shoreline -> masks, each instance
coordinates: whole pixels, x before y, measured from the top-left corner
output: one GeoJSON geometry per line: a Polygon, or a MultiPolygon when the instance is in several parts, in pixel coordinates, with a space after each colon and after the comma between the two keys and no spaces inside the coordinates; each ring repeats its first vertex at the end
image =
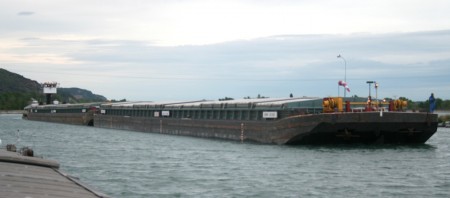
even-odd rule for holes
{"type": "Polygon", "coordinates": [[[24,112],[24,110],[0,110],[0,114],[23,114],[24,112]]]}

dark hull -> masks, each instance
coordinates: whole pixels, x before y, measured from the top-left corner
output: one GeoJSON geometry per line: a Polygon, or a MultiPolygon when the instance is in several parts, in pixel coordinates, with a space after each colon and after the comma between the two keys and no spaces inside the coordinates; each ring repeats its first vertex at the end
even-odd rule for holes
{"type": "Polygon", "coordinates": [[[37,121],[52,122],[65,124],[82,125],[89,126],[93,126],[93,115],[92,111],[87,113],[28,113],[24,115],[24,119],[32,120],[37,121]]]}
{"type": "Polygon", "coordinates": [[[108,115],[94,115],[94,127],[127,130],[199,137],[208,138],[215,138],[239,141],[248,141],[271,144],[322,144],[345,143],[356,143],[375,144],[390,143],[413,144],[426,142],[437,130],[437,114],[416,113],[385,112],[381,117],[379,112],[366,112],[362,113],[337,113],[293,116],[285,119],[271,121],[267,120],[259,121],[233,120],[187,119],[143,117],[116,116],[108,115]]]}

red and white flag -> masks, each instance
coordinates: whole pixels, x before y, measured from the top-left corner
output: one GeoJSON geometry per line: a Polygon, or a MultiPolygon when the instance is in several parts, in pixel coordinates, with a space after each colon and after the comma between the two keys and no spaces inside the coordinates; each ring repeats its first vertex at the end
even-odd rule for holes
{"type": "Polygon", "coordinates": [[[350,91],[350,89],[345,81],[340,80],[338,83],[339,86],[343,86],[349,93],[350,91]]]}

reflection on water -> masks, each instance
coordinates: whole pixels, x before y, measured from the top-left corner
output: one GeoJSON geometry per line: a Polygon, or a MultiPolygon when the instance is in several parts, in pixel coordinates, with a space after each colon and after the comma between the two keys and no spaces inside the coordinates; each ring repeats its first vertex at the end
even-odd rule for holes
{"type": "Polygon", "coordinates": [[[422,149],[426,150],[431,149],[431,150],[436,149],[435,145],[431,145],[431,144],[426,143],[424,144],[412,144],[408,145],[394,144],[375,144],[371,145],[363,144],[338,144],[316,145],[287,145],[285,146],[294,148],[303,149],[311,149],[315,150],[319,149],[330,150],[378,150],[387,149],[400,150],[404,149],[408,150],[417,149],[422,149]]]}

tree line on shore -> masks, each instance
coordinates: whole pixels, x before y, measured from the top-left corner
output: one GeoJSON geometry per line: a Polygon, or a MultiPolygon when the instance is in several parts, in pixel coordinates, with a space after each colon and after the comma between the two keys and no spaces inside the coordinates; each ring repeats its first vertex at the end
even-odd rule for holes
{"type": "MultiPolygon", "coordinates": [[[[0,96],[0,110],[21,110],[25,108],[27,106],[31,104],[32,100],[36,100],[40,105],[44,104],[45,98],[45,96],[41,93],[36,92],[22,93],[13,92],[11,93],[1,93],[0,96]]],[[[57,94],[52,96],[53,99],[60,101],[63,103],[69,102],[70,103],[78,103],[97,102],[101,102],[105,100],[92,99],[80,98],[75,100],[74,98],[67,94],[63,93],[60,94],[57,94]]]]}
{"type": "Polygon", "coordinates": [[[31,101],[31,98],[38,98],[43,94],[33,93],[4,93],[0,94],[0,110],[20,110],[27,106],[31,101]]]}
{"type": "MultiPolygon", "coordinates": [[[[418,110],[425,111],[429,109],[430,104],[429,100],[423,101],[412,101],[409,99],[404,97],[400,97],[399,99],[408,101],[408,109],[414,110],[418,110]]],[[[435,100],[436,106],[436,110],[450,110],[450,100],[444,100],[440,98],[436,98],[435,100]]]]}

